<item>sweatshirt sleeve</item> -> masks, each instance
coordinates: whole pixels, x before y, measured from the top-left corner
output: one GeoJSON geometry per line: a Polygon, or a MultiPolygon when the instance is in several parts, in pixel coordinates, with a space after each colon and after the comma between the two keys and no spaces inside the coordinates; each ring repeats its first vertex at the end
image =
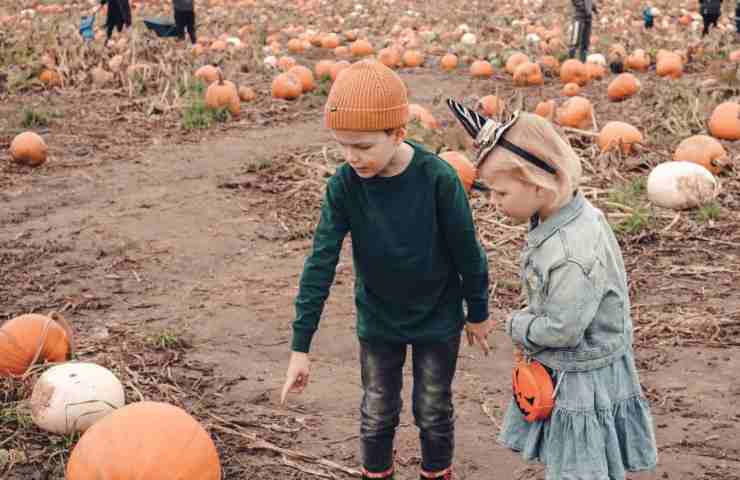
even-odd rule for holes
{"type": "Polygon", "coordinates": [[[597,286],[586,274],[578,263],[568,261],[551,271],[548,289],[549,293],[541,313],[531,312],[528,308],[515,312],[507,322],[506,330],[516,344],[522,345],[531,354],[547,348],[571,348],[576,346],[582,341],[585,331],[591,323],[601,302],[601,296],[597,286]]]}
{"type": "Polygon", "coordinates": [[[323,309],[335,276],[335,271],[344,238],[349,230],[349,223],[342,197],[341,181],[338,176],[333,176],[328,183],[325,196],[321,209],[320,219],[314,235],[312,251],[305,261],[300,281],[298,294],[295,301],[296,317],[293,323],[293,332],[292,351],[308,353],[313,335],[317,329],[323,309]]]}
{"type": "Polygon", "coordinates": [[[466,192],[456,175],[453,171],[451,175],[441,175],[438,186],[438,202],[441,228],[452,255],[455,266],[462,280],[463,297],[467,305],[467,321],[473,323],[480,323],[488,318],[488,293],[489,285],[487,257],[477,238],[471,210],[466,192]]]}

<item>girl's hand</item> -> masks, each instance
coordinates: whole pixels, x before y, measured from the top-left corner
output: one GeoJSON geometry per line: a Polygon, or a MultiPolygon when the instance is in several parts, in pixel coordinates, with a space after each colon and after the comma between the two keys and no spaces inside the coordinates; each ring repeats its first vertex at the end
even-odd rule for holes
{"type": "Polygon", "coordinates": [[[524,361],[524,354],[520,347],[518,345],[514,344],[513,346],[514,358],[515,363],[518,363],[524,361]]]}
{"type": "Polygon", "coordinates": [[[298,352],[293,351],[291,355],[286,377],[286,381],[282,390],[281,399],[281,404],[284,404],[288,393],[295,393],[300,394],[304,390],[308,383],[310,367],[310,361],[306,353],[298,352]]]}
{"type": "Polygon", "coordinates": [[[487,339],[488,336],[493,327],[491,319],[488,319],[479,323],[466,323],[465,328],[469,346],[473,346],[476,342],[479,345],[486,356],[489,354],[490,348],[487,339]]]}

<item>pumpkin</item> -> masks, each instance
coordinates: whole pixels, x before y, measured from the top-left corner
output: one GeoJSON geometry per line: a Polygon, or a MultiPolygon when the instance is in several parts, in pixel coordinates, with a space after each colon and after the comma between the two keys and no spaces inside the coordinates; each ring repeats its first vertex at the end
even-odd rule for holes
{"type": "Polygon", "coordinates": [[[729,56],[729,60],[734,63],[740,63],[740,49],[731,52],[729,56]]]}
{"type": "Polygon", "coordinates": [[[470,68],[470,72],[473,77],[480,78],[488,78],[492,76],[494,72],[492,65],[488,61],[482,60],[477,60],[472,63],[470,68]]]}
{"type": "Polygon", "coordinates": [[[206,106],[213,109],[227,108],[232,115],[236,117],[240,114],[240,101],[237,89],[234,83],[223,79],[223,74],[219,71],[219,79],[211,84],[206,91],[205,100],[206,106]]]}
{"type": "Polygon", "coordinates": [[[356,57],[362,57],[374,54],[374,49],[368,40],[364,39],[360,39],[353,42],[350,47],[351,54],[356,57]]]}
{"type": "Polygon", "coordinates": [[[549,100],[547,101],[539,102],[536,107],[534,113],[540,116],[549,120],[552,120],[556,109],[556,102],[553,100],[549,100]]]}
{"type": "Polygon", "coordinates": [[[628,155],[633,152],[633,144],[643,142],[643,137],[637,128],[627,123],[619,121],[610,121],[604,126],[599,134],[597,141],[599,147],[602,152],[606,152],[615,147],[621,149],[623,154],[628,155]]]}
{"type": "Polygon", "coordinates": [[[402,58],[404,66],[411,67],[417,67],[421,66],[424,62],[424,55],[417,50],[406,50],[403,54],[402,58]]]}
{"type": "Polygon", "coordinates": [[[609,85],[607,91],[608,98],[612,101],[621,101],[636,94],[640,89],[641,85],[638,79],[632,73],[622,73],[612,80],[609,85]]]}
{"type": "Polygon", "coordinates": [[[302,92],[305,93],[312,91],[316,88],[314,77],[312,72],[309,68],[300,65],[296,65],[288,71],[297,77],[298,77],[301,83],[302,87],[302,92]]]}
{"type": "Polygon", "coordinates": [[[589,54],[586,60],[586,64],[593,64],[597,65],[606,66],[606,60],[604,56],[605,55],[603,55],[599,53],[589,54]]]}
{"type": "Polygon", "coordinates": [[[561,125],[574,128],[585,129],[593,124],[593,108],[591,102],[586,98],[579,96],[574,96],[565,101],[556,111],[556,121],[561,125]]]}
{"type": "Polygon", "coordinates": [[[565,84],[570,83],[576,83],[580,86],[585,86],[588,81],[588,72],[584,63],[576,59],[567,59],[562,65],[560,71],[560,76],[561,82],[565,84]]]}
{"type": "Polygon", "coordinates": [[[708,125],[711,135],[717,138],[728,140],[740,140],[740,103],[732,102],[724,102],[715,107],[709,119],[708,125]]]}
{"type": "Polygon", "coordinates": [[[94,423],[115,409],[122,407],[125,403],[125,396],[122,384],[112,372],[101,366],[91,363],[71,362],[55,366],[44,372],[34,386],[30,402],[32,419],[37,426],[46,431],[63,435],[75,432],[84,432],[94,423]]]}
{"type": "Polygon", "coordinates": [[[564,96],[567,96],[572,97],[578,95],[580,92],[580,87],[578,84],[574,83],[568,83],[563,87],[563,91],[562,92],[564,96]]]}
{"type": "Polygon", "coordinates": [[[330,69],[330,77],[332,81],[335,81],[344,69],[349,68],[350,64],[348,61],[343,60],[333,64],[330,69]]]}
{"type": "Polygon", "coordinates": [[[214,66],[210,65],[205,65],[198,69],[195,73],[195,77],[203,81],[208,84],[218,81],[220,69],[214,66]]]}
{"type": "Polygon", "coordinates": [[[378,53],[378,60],[382,63],[390,68],[395,68],[399,66],[401,62],[401,56],[397,49],[392,47],[387,47],[382,49],[378,53]]]}
{"type": "Polygon", "coordinates": [[[595,63],[586,63],[586,69],[589,80],[600,80],[606,77],[606,69],[603,65],[595,63]]]}
{"type": "Polygon", "coordinates": [[[214,40],[216,41],[212,42],[209,48],[212,50],[217,51],[223,51],[227,49],[228,45],[226,41],[222,40],[214,40]]]}
{"type": "Polygon", "coordinates": [[[488,95],[481,97],[477,104],[477,108],[482,111],[484,116],[489,117],[493,117],[499,115],[504,111],[505,107],[505,103],[498,96],[494,95],[488,95]]]}
{"type": "Polygon", "coordinates": [[[35,314],[26,314],[13,318],[0,327],[0,376],[17,376],[22,375],[37,361],[61,362],[66,360],[73,350],[73,341],[72,330],[61,315],[55,313],[50,316],[35,314]]]}
{"type": "Polygon", "coordinates": [[[322,80],[328,77],[331,78],[331,69],[335,62],[328,60],[320,60],[315,66],[314,70],[316,74],[316,78],[322,80]]]}
{"type": "Polygon", "coordinates": [[[299,97],[303,90],[303,85],[300,79],[292,73],[285,72],[276,76],[271,85],[272,97],[279,99],[294,99],[299,97]]]}
{"type": "Polygon", "coordinates": [[[451,53],[447,53],[441,58],[440,63],[441,69],[446,72],[451,72],[457,67],[458,63],[458,59],[457,55],[451,53]]]}
{"type": "Polygon", "coordinates": [[[475,45],[477,42],[477,38],[475,34],[469,32],[464,34],[463,34],[460,40],[462,44],[470,46],[475,45]]]}
{"type": "Polygon", "coordinates": [[[161,402],[142,401],[129,404],[114,411],[97,422],[84,433],[71,452],[66,469],[66,480],[91,480],[114,479],[124,480],[165,478],[189,480],[221,480],[221,467],[218,452],[208,433],[196,420],[181,408],[161,402]]]}
{"type": "Polygon", "coordinates": [[[545,368],[538,361],[518,361],[512,372],[512,386],[515,403],[523,414],[528,422],[533,422],[547,419],[551,414],[554,404],[554,387],[550,376],[545,368]]]}
{"type": "Polygon", "coordinates": [[[305,49],[303,42],[300,39],[296,38],[292,38],[294,39],[289,40],[287,45],[288,49],[288,51],[294,54],[304,53],[305,49]]]}
{"type": "Polygon", "coordinates": [[[661,77],[680,78],[683,74],[683,62],[681,57],[678,53],[665,51],[657,57],[656,70],[656,74],[661,77]]]}
{"type": "Polygon", "coordinates": [[[342,59],[347,59],[351,57],[351,53],[350,48],[346,46],[340,45],[334,49],[334,53],[335,57],[342,59]]]}
{"type": "Polygon", "coordinates": [[[349,30],[344,33],[345,38],[349,41],[353,41],[357,40],[358,36],[358,31],[356,30],[349,30]]]}
{"type": "Polygon", "coordinates": [[[50,88],[55,87],[62,87],[62,80],[61,76],[57,70],[47,68],[42,71],[39,77],[39,79],[45,86],[50,88]]]}
{"type": "Polygon", "coordinates": [[[336,34],[329,34],[322,37],[321,42],[321,47],[328,49],[333,49],[339,46],[340,40],[336,34]]]}
{"type": "Polygon", "coordinates": [[[681,210],[700,206],[715,198],[718,192],[718,185],[714,176],[704,167],[694,162],[676,161],[668,161],[658,165],[650,172],[647,182],[647,193],[649,201],[660,207],[681,210]]]}
{"type": "Polygon", "coordinates": [[[637,49],[630,55],[626,58],[625,64],[628,69],[640,72],[647,72],[651,62],[649,57],[645,51],[641,49],[637,49]]]}
{"type": "Polygon", "coordinates": [[[514,75],[516,68],[525,63],[529,63],[529,59],[528,56],[520,52],[516,52],[511,55],[507,60],[505,65],[505,69],[509,74],[514,75]]]}
{"type": "Polygon", "coordinates": [[[251,87],[243,86],[238,87],[238,93],[240,100],[244,102],[248,102],[252,101],[256,99],[256,93],[251,87]]]}
{"type": "Polygon", "coordinates": [[[293,57],[287,56],[283,56],[278,59],[278,63],[277,64],[280,69],[285,72],[289,71],[292,68],[296,65],[296,61],[293,57]]]}
{"type": "Polygon", "coordinates": [[[690,136],[680,142],[674,153],[673,160],[693,162],[701,165],[715,175],[719,174],[727,158],[727,154],[724,148],[720,142],[714,138],[707,135],[700,135],[690,136]]]}
{"type": "Polygon", "coordinates": [[[465,191],[469,193],[477,176],[477,170],[471,161],[462,153],[455,151],[447,151],[440,154],[439,157],[449,163],[455,170],[464,187],[465,191]]]}
{"type": "Polygon", "coordinates": [[[409,117],[411,121],[415,120],[419,121],[424,128],[431,129],[436,129],[440,127],[438,120],[425,108],[420,105],[416,104],[409,104],[409,117]]]}
{"type": "Polygon", "coordinates": [[[35,167],[44,164],[48,157],[48,148],[43,138],[34,132],[28,131],[16,135],[10,144],[9,151],[12,161],[29,166],[35,167]]]}
{"type": "Polygon", "coordinates": [[[559,75],[560,63],[558,59],[553,56],[548,55],[542,57],[539,62],[541,64],[545,71],[549,72],[554,75],[555,74],[559,75]]]}
{"type": "Polygon", "coordinates": [[[627,57],[627,53],[626,49],[623,45],[619,44],[612,44],[609,50],[608,55],[610,61],[617,59],[623,59],[627,57]]]}
{"type": "Polygon", "coordinates": [[[513,81],[514,85],[519,86],[539,86],[544,84],[544,78],[541,70],[539,64],[528,62],[519,65],[514,72],[513,81]]]}

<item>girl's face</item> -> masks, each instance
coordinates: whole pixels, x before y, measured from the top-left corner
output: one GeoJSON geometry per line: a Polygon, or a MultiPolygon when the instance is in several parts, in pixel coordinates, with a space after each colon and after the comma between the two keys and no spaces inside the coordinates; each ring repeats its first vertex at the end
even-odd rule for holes
{"type": "Polygon", "coordinates": [[[398,129],[389,133],[382,131],[370,131],[334,130],[333,135],[342,148],[346,161],[361,178],[371,178],[377,176],[387,176],[392,173],[394,169],[393,160],[400,144],[403,140],[405,133],[404,129],[398,129]]]}
{"type": "Polygon", "coordinates": [[[487,183],[491,188],[491,193],[490,200],[495,204],[497,209],[517,223],[522,223],[528,221],[535,213],[539,213],[546,205],[542,189],[535,185],[524,182],[506,172],[499,172],[499,174],[489,179],[487,183]]]}

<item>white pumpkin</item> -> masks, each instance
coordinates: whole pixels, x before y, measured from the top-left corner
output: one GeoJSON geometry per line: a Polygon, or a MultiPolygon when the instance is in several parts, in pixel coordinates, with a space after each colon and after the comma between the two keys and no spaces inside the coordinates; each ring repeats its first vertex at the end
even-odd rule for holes
{"type": "Polygon", "coordinates": [[[533,45],[537,45],[540,43],[541,39],[539,35],[535,33],[529,33],[526,37],[526,39],[527,43],[533,45]]]}
{"type": "Polygon", "coordinates": [[[718,184],[711,172],[701,165],[692,162],[680,161],[669,161],[657,165],[648,176],[647,185],[647,192],[649,200],[654,204],[658,206],[677,210],[697,207],[715,198],[718,192],[718,184]]]}
{"type": "Polygon", "coordinates": [[[30,401],[33,421],[40,429],[59,434],[68,434],[75,431],[83,432],[99,419],[125,404],[125,396],[122,384],[112,372],[101,366],[91,363],[68,362],[51,368],[44,373],[35,384],[30,401]]]}
{"type": "Polygon", "coordinates": [[[468,32],[463,35],[461,39],[461,42],[466,45],[475,45],[477,42],[477,38],[475,34],[471,33],[468,32]]]}
{"type": "Polygon", "coordinates": [[[590,63],[605,66],[606,64],[606,60],[603,54],[597,53],[592,54],[588,55],[587,59],[587,63],[590,63]]]}

